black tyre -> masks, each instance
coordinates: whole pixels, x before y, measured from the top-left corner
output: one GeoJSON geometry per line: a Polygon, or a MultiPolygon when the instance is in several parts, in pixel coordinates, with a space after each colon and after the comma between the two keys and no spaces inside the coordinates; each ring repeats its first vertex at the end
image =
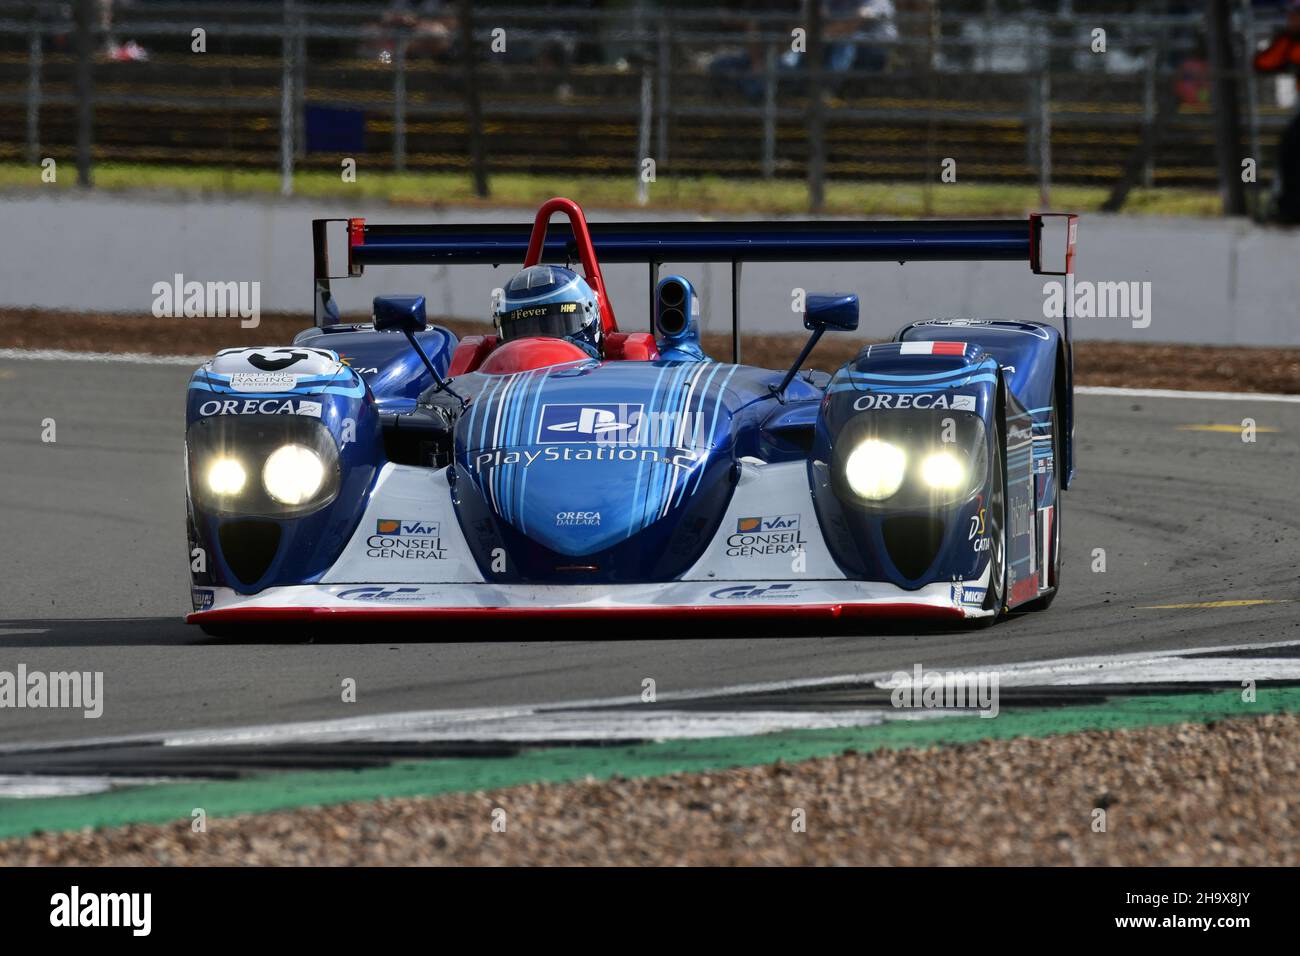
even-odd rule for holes
{"type": "Polygon", "coordinates": [[[1005,439],[1002,420],[1003,411],[999,403],[994,425],[993,452],[991,459],[992,478],[990,482],[990,497],[986,512],[990,541],[990,569],[989,583],[983,607],[994,612],[991,616],[976,619],[981,626],[991,626],[1001,617],[1006,608],[1007,556],[1006,537],[1006,497],[1005,439]]]}
{"type": "Polygon", "coordinates": [[[247,633],[250,629],[246,626],[241,628],[238,624],[222,623],[199,623],[199,628],[206,637],[221,640],[229,640],[238,637],[240,631],[247,633]]]}
{"type": "Polygon", "coordinates": [[[1028,611],[1042,611],[1050,607],[1060,589],[1061,560],[1060,533],[1062,513],[1061,470],[1063,466],[1063,439],[1061,435],[1062,422],[1058,402],[1054,391],[1052,405],[1053,461],[1052,479],[1054,484],[1054,503],[1052,519],[1051,542],[1052,563],[1049,572],[1049,584],[1051,589],[1035,599],[1023,605],[1020,609],[1028,611]]]}

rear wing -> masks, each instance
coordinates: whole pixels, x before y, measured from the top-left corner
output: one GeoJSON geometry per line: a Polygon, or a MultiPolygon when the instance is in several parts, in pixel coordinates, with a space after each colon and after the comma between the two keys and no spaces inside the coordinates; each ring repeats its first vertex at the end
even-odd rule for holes
{"type": "MultiPolygon", "coordinates": [[[[730,262],[732,267],[732,321],[733,361],[740,362],[738,291],[744,262],[1023,261],[1037,274],[1062,275],[1072,273],[1078,219],[1074,214],[1031,214],[1027,219],[928,221],[779,221],[600,223],[587,225],[581,209],[568,199],[551,199],[541,207],[533,224],[480,224],[393,225],[368,223],[362,218],[313,220],[315,291],[314,314],[317,326],[340,322],[330,289],[330,280],[362,275],[367,265],[418,264],[532,264],[538,261],[582,261],[612,323],[613,313],[605,299],[598,263],[647,263],[649,272],[650,315],[660,266],[667,262],[730,262]],[[347,223],[347,267],[343,275],[330,275],[325,232],[330,222],[347,223]],[[1064,219],[1063,258],[1050,256],[1062,269],[1045,268],[1043,242],[1045,220],[1064,219]],[[548,233],[547,224],[556,211],[569,217],[572,235],[548,233]]],[[[1069,310],[1063,319],[1066,341],[1071,342],[1069,310]]]]}

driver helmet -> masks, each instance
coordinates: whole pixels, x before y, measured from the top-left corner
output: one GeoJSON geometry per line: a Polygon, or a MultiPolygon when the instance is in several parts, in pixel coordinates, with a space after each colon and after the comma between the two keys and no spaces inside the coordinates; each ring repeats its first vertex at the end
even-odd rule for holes
{"type": "Polygon", "coordinates": [[[601,350],[601,326],[600,305],[595,293],[581,275],[565,267],[540,264],[528,267],[515,274],[506,285],[493,317],[501,342],[531,336],[556,337],[566,339],[598,358],[601,350]]]}

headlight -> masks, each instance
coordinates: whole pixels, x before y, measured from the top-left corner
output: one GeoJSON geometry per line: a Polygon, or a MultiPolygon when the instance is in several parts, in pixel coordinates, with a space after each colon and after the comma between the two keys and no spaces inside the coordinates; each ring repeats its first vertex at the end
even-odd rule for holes
{"type": "Polygon", "coordinates": [[[240,494],[246,482],[246,474],[241,464],[233,458],[223,457],[215,459],[207,471],[207,480],[208,486],[212,493],[218,496],[230,496],[240,494]]]}
{"type": "Polygon", "coordinates": [[[890,443],[874,439],[868,439],[856,446],[845,461],[845,478],[851,490],[856,494],[869,500],[883,500],[894,494],[902,483],[906,470],[906,456],[902,449],[890,443]]]}
{"type": "Polygon", "coordinates": [[[288,444],[279,448],[268,457],[263,468],[262,477],[264,488],[271,498],[283,505],[299,505],[313,498],[321,487],[325,477],[324,464],[316,453],[302,445],[288,444]]]}
{"type": "Polygon", "coordinates": [[[851,415],[833,435],[827,465],[834,492],[847,505],[874,511],[931,510],[953,504],[977,492],[989,476],[988,435],[982,420],[975,414],[964,412],[955,414],[927,409],[891,409],[882,412],[868,411],[851,415]]]}
{"type": "Polygon", "coordinates": [[[967,480],[966,467],[956,455],[946,451],[940,451],[928,455],[921,463],[921,476],[925,483],[934,490],[951,491],[964,487],[967,480]]]}
{"type": "Polygon", "coordinates": [[[196,507],[220,515],[262,516],[275,518],[305,515],[327,506],[339,493],[343,476],[339,449],[330,431],[318,418],[300,415],[213,415],[197,419],[187,428],[186,451],[189,489],[196,507]]]}

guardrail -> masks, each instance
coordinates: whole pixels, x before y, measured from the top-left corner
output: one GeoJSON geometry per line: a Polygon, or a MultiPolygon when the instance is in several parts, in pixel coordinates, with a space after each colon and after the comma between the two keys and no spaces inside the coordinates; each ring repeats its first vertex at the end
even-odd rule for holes
{"type": "MultiPolygon", "coordinates": [[[[1141,183],[1213,186],[1219,177],[1204,17],[1038,12],[992,17],[993,3],[897,1],[895,15],[879,20],[826,16],[820,4],[759,13],[670,6],[516,8],[457,3],[432,16],[396,16],[384,4],[256,3],[55,3],[0,0],[0,158],[28,162],[77,153],[87,172],[92,159],[279,169],[286,194],[297,168],[338,168],[342,156],[395,170],[466,170],[486,184],[488,174],[514,171],[635,177],[644,196],[647,159],[657,174],[808,178],[815,197],[825,179],[938,181],[945,158],[958,158],[961,178],[1038,183],[1045,194],[1056,183],[1115,184],[1139,149],[1141,183]]],[[[1294,110],[1283,86],[1256,79],[1242,64],[1279,23],[1234,0],[1235,70],[1248,150],[1267,182],[1278,133],[1294,110]]]]}

